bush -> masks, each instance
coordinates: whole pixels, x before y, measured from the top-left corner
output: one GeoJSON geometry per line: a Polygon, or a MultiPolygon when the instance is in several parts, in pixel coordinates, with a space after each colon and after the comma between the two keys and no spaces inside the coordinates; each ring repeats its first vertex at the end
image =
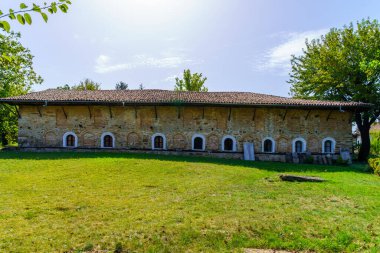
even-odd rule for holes
{"type": "Polygon", "coordinates": [[[380,131],[376,131],[378,132],[371,132],[371,153],[374,155],[380,155],[380,131]]]}
{"type": "Polygon", "coordinates": [[[369,166],[373,171],[376,175],[380,176],[380,158],[370,158],[368,161],[369,166]]]}
{"type": "Polygon", "coordinates": [[[92,251],[94,248],[93,244],[89,243],[83,248],[84,253],[85,252],[92,251]]]}
{"type": "Polygon", "coordinates": [[[339,165],[348,165],[349,161],[347,160],[343,160],[342,156],[340,154],[336,161],[336,164],[339,165]]]}
{"type": "Polygon", "coordinates": [[[121,242],[120,242],[116,243],[116,244],[115,248],[114,253],[122,253],[123,252],[123,248],[121,242]]]}
{"type": "Polygon", "coordinates": [[[313,164],[314,162],[314,158],[311,156],[307,156],[309,157],[305,158],[304,163],[309,164],[313,164]]]}

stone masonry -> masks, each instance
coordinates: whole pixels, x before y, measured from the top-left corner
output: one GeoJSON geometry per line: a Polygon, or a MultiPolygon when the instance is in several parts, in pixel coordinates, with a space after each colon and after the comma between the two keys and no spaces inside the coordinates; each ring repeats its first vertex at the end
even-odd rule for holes
{"type": "MultiPolygon", "coordinates": [[[[166,136],[167,150],[180,151],[190,151],[192,147],[192,135],[201,133],[206,139],[206,153],[221,152],[222,138],[227,135],[233,136],[237,143],[237,153],[243,152],[243,142],[253,142],[256,155],[262,153],[262,141],[269,136],[275,141],[275,151],[270,160],[281,160],[278,155],[292,152],[292,140],[301,137],[306,141],[306,150],[314,154],[322,153],[322,140],[327,137],[333,138],[336,142],[335,150],[337,154],[341,148],[350,149],[352,145],[351,122],[352,113],[348,111],[312,109],[311,110],[264,108],[252,108],[197,106],[85,106],[77,105],[55,106],[20,105],[19,134],[19,146],[24,147],[63,147],[63,135],[68,132],[74,132],[78,138],[78,147],[100,147],[101,135],[106,132],[112,133],[115,137],[115,148],[124,149],[148,150],[152,148],[151,137],[158,132],[166,136]]],[[[264,160],[268,158],[261,154],[264,160]]]]}

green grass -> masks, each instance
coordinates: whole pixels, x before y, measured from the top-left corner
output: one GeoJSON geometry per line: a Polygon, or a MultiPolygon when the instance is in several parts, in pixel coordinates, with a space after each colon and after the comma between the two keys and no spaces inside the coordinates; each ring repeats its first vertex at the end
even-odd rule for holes
{"type": "Polygon", "coordinates": [[[139,252],[223,252],[240,251],[245,248],[261,248],[316,251],[321,252],[380,252],[380,178],[364,172],[365,165],[355,165],[348,167],[287,164],[200,158],[110,153],[19,153],[2,151],[0,155],[0,252],[73,252],[95,248],[113,251],[117,245],[126,251],[139,252]],[[292,183],[279,181],[278,175],[285,172],[294,174],[319,176],[329,180],[324,183],[292,183]]]}

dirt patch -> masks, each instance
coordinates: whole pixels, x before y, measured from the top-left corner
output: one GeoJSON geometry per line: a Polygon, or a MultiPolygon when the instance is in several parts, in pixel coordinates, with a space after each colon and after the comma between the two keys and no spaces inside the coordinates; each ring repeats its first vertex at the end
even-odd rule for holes
{"type": "Polygon", "coordinates": [[[245,248],[244,253],[294,253],[291,251],[279,250],[267,249],[246,249],[245,248]]]}

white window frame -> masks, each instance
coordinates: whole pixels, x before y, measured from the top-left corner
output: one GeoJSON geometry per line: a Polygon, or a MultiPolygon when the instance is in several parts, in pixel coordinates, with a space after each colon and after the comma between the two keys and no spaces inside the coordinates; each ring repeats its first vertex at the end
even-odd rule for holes
{"type": "Polygon", "coordinates": [[[265,137],[262,141],[262,152],[265,153],[274,153],[276,149],[275,150],[276,144],[275,140],[271,137],[265,137]],[[272,150],[270,152],[266,152],[264,149],[264,144],[266,140],[270,140],[272,143],[272,150]]]}
{"type": "Polygon", "coordinates": [[[71,132],[66,132],[63,136],[62,140],[63,146],[64,147],[72,148],[77,147],[78,145],[78,138],[76,134],[74,132],[70,131],[71,132]],[[68,147],[67,144],[67,136],[69,135],[73,135],[75,139],[74,144],[74,146],[73,147],[71,146],[68,147]]]}
{"type": "Polygon", "coordinates": [[[192,137],[192,150],[197,151],[205,151],[206,143],[206,139],[204,135],[200,134],[194,134],[192,137]],[[198,137],[202,138],[203,142],[202,143],[202,149],[194,149],[194,142],[195,138],[196,138],[198,137]]]}
{"type": "Polygon", "coordinates": [[[116,140],[114,134],[113,134],[110,132],[104,132],[101,136],[101,148],[115,148],[115,142],[116,140]],[[104,147],[104,138],[106,135],[110,135],[112,138],[112,147],[104,147]]]}
{"type": "Polygon", "coordinates": [[[167,148],[166,143],[167,143],[166,140],[166,136],[162,133],[156,133],[152,135],[151,140],[151,146],[152,150],[162,150],[166,150],[166,146],[167,148]],[[160,136],[163,138],[163,147],[162,149],[160,148],[155,148],[154,145],[154,141],[155,137],[157,137],[160,136]]]}
{"type": "Polygon", "coordinates": [[[335,152],[336,142],[334,138],[330,137],[327,137],[323,139],[322,142],[322,153],[330,154],[334,154],[335,152]],[[332,142],[331,153],[329,152],[325,152],[325,143],[326,141],[330,141],[332,142]]]}
{"type": "Polygon", "coordinates": [[[223,137],[221,143],[222,151],[229,152],[236,152],[237,148],[236,142],[236,138],[230,135],[227,135],[223,137]],[[233,145],[232,150],[225,150],[225,145],[224,143],[226,139],[232,139],[233,143],[233,145]]]}
{"type": "Polygon", "coordinates": [[[305,139],[301,137],[300,137],[293,139],[292,144],[292,152],[295,153],[296,153],[296,147],[295,145],[297,141],[301,141],[303,144],[302,152],[300,153],[305,153],[307,149],[307,143],[305,139]]]}

